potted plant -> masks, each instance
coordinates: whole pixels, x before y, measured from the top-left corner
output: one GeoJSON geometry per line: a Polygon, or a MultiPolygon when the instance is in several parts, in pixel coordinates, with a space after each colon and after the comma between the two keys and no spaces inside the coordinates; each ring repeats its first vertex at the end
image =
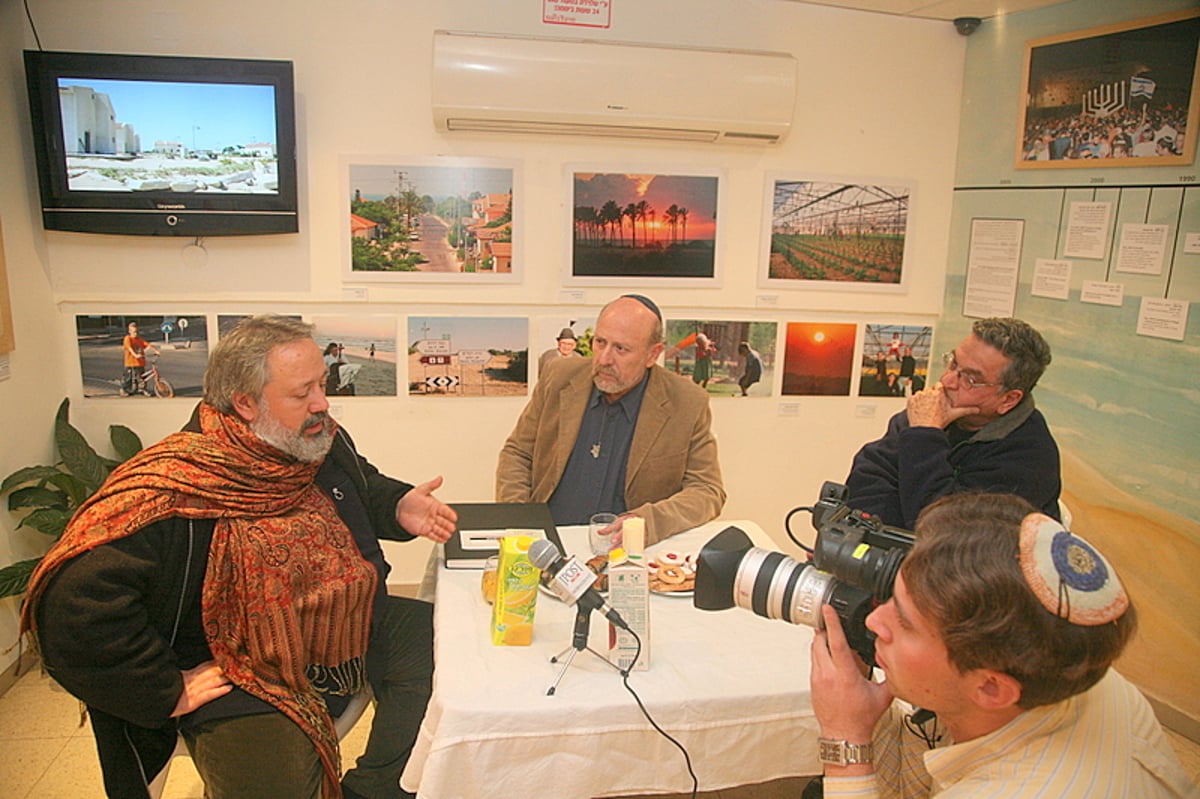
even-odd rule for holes
{"type": "MultiPolygon", "coordinates": [[[[117,455],[116,460],[99,455],[80,432],[69,421],[69,399],[63,399],[55,418],[55,444],[60,460],[54,464],[24,467],[6,477],[0,487],[0,496],[7,494],[9,511],[24,514],[17,528],[29,527],[47,536],[53,541],[58,539],[77,508],[98,489],[116,466],[142,449],[142,442],[134,432],[125,426],[113,425],[109,427],[110,442],[117,455]]],[[[0,598],[23,595],[30,577],[41,557],[17,562],[0,569],[0,598]]]]}

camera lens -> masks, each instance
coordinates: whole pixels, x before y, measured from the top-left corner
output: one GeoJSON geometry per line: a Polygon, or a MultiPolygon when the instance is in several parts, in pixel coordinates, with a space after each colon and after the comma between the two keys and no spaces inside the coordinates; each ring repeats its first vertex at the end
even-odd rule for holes
{"type": "Polygon", "coordinates": [[[752,547],[745,555],[739,565],[734,583],[734,599],[737,606],[764,617],[820,628],[821,624],[820,608],[833,589],[834,577],[809,565],[801,563],[781,553],[752,547]]]}

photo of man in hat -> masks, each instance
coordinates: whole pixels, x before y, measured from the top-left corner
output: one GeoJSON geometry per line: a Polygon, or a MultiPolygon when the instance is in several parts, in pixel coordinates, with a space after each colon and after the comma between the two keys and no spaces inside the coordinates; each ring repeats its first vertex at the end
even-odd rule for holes
{"type": "Polygon", "coordinates": [[[572,327],[566,326],[560,331],[556,338],[556,347],[545,351],[539,356],[539,373],[545,370],[547,366],[558,358],[577,357],[581,355],[577,350],[578,339],[572,327]]]}

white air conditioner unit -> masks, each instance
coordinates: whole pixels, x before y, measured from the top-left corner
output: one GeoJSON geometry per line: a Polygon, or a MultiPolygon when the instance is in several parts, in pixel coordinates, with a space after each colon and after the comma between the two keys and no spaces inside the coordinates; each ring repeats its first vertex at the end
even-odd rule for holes
{"type": "Polygon", "coordinates": [[[433,116],[437,130],[586,135],[705,142],[768,144],[780,141],[792,125],[796,83],[796,59],[785,53],[670,47],[585,40],[566,40],[435,31],[432,82],[433,116]]]}

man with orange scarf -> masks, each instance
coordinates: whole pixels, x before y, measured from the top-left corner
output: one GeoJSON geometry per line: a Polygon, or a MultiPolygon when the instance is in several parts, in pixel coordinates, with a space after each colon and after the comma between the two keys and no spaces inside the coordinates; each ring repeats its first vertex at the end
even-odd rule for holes
{"type": "Polygon", "coordinates": [[[377,714],[366,754],[347,776],[346,795],[403,796],[397,782],[423,714],[432,672],[432,616],[425,604],[386,596],[386,568],[377,538],[446,540],[454,529],[456,514],[433,496],[441,477],[415,487],[384,476],[356,452],[349,436],[330,418],[324,392],[326,369],[310,325],[284,317],[266,316],[244,320],[213,352],[205,375],[204,400],[188,427],[126,461],[79,511],[31,578],[21,623],[36,639],[49,674],[88,705],[109,797],[143,797],[182,733],[211,799],[335,799],[343,794],[334,717],[368,680],[376,690],[377,714]]]}

